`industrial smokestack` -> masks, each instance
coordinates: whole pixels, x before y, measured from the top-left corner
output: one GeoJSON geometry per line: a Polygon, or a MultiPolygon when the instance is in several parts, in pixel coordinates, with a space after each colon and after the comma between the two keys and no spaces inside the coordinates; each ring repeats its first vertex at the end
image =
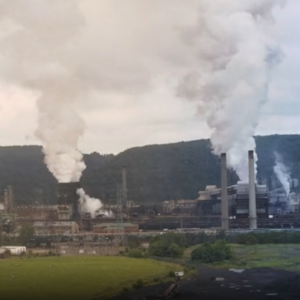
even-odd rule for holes
{"type": "Polygon", "coordinates": [[[221,206],[222,214],[221,218],[222,224],[222,229],[224,230],[228,230],[229,228],[228,208],[228,202],[227,183],[227,168],[226,155],[227,154],[223,153],[221,155],[221,206]]]}
{"type": "Polygon", "coordinates": [[[57,190],[57,195],[58,205],[59,207],[70,206],[71,208],[70,219],[74,221],[79,220],[80,216],[78,206],[78,198],[77,191],[80,187],[80,183],[78,182],[72,182],[68,183],[58,183],[57,190]]]}
{"type": "Polygon", "coordinates": [[[122,169],[122,199],[123,203],[126,203],[127,199],[127,183],[126,172],[126,168],[123,164],[122,169]]]}
{"type": "Polygon", "coordinates": [[[256,196],[255,179],[254,160],[254,151],[250,150],[248,154],[249,166],[249,213],[250,225],[250,229],[256,229],[257,227],[257,223],[256,204],[256,196]]]}

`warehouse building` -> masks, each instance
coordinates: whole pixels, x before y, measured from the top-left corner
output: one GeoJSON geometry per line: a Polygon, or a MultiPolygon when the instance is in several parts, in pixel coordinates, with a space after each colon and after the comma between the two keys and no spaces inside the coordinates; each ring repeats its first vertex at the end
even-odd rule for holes
{"type": "Polygon", "coordinates": [[[36,235],[53,234],[75,234],[79,233],[79,227],[77,223],[72,221],[60,222],[40,222],[38,221],[33,223],[34,230],[36,235]]]}

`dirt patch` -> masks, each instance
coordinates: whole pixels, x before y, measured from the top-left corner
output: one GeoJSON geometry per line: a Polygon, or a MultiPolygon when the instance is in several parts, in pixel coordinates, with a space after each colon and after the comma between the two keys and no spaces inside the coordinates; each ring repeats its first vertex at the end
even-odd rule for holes
{"type": "MultiPolygon", "coordinates": [[[[300,275],[286,271],[267,268],[260,268],[245,270],[240,273],[234,272],[227,269],[220,269],[203,266],[198,266],[198,276],[190,280],[183,280],[179,282],[179,293],[175,299],[180,300],[210,300],[214,299],[231,300],[241,300],[280,299],[286,300],[293,299],[297,299],[296,294],[300,292],[300,275]],[[216,278],[221,278],[225,280],[216,280],[216,278]]],[[[170,284],[161,284],[150,287],[146,287],[140,290],[131,292],[115,298],[113,300],[144,300],[157,299],[157,295],[163,293],[170,284]]]]}

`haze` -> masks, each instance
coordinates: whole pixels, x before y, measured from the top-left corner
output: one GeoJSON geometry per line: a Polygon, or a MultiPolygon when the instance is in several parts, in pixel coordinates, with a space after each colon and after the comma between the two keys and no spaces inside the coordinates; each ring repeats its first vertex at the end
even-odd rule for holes
{"type": "MultiPolygon", "coordinates": [[[[79,7],[74,9],[81,19],[76,39],[74,56],[68,57],[68,62],[75,74],[82,76],[77,78],[79,83],[90,85],[88,93],[71,104],[86,123],[86,130],[79,143],[79,149],[84,152],[117,153],[131,147],[149,144],[166,143],[210,137],[211,133],[204,120],[197,115],[197,102],[187,101],[177,96],[176,89],[178,83],[190,69],[199,63],[197,56],[197,44],[187,44],[183,36],[184,31],[197,26],[199,15],[199,1],[193,0],[181,1],[177,0],[153,1],[142,0],[114,1],[88,0],[90,1],[72,1],[79,3],[79,7]]],[[[299,124],[300,103],[297,97],[299,93],[298,80],[300,74],[299,44],[300,22],[297,14],[300,10],[300,4],[296,1],[288,1],[284,7],[274,7],[273,14],[276,19],[274,36],[284,55],[282,62],[274,69],[269,87],[269,100],[263,107],[259,125],[254,132],[259,135],[278,133],[300,133],[299,124]]],[[[37,92],[8,80],[2,75],[0,89],[0,124],[2,131],[0,138],[0,145],[40,144],[34,134],[38,125],[37,92]]],[[[0,35],[1,43],[14,30],[18,29],[7,16],[10,9],[5,1],[0,1],[0,8],[4,7],[0,14],[0,35]]],[[[61,46],[57,37],[62,29],[55,25],[56,19],[51,17],[49,24],[55,28],[54,35],[58,52],[61,46]]],[[[37,5],[38,1],[20,1],[16,3],[21,6],[26,5],[42,9],[43,5],[37,5]]],[[[31,50],[25,39],[20,41],[20,50],[27,52],[31,50]]],[[[6,71],[5,57],[0,55],[0,67],[6,71]]],[[[69,20],[76,13],[66,10],[65,19],[69,20]]],[[[24,12],[24,22],[28,21],[24,12]]],[[[37,16],[42,13],[37,9],[37,16]]],[[[49,1],[45,1],[45,9],[49,1]]],[[[236,114],[240,113],[237,106],[236,114]]]]}

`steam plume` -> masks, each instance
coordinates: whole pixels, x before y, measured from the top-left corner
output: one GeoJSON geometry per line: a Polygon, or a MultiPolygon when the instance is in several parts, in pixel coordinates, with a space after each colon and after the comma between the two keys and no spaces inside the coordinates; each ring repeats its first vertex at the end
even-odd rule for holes
{"type": "Polygon", "coordinates": [[[214,153],[218,155],[224,152],[228,154],[228,164],[234,168],[242,181],[248,181],[247,151],[255,148],[254,133],[259,121],[259,114],[268,97],[268,87],[272,68],[282,60],[282,53],[275,40],[272,36],[272,11],[275,5],[283,4],[283,1],[265,0],[244,1],[236,0],[227,1],[217,0],[215,1],[201,1],[200,15],[197,27],[183,31],[183,37],[188,44],[195,48],[198,59],[198,65],[183,78],[178,88],[179,95],[198,102],[199,106],[198,112],[206,121],[208,125],[212,130],[211,141],[214,153]]]}
{"type": "Polygon", "coordinates": [[[112,213],[107,211],[102,210],[103,205],[101,201],[98,199],[92,198],[87,195],[84,191],[83,189],[78,189],[77,192],[78,196],[79,194],[79,198],[80,208],[81,212],[86,213],[90,213],[92,218],[96,217],[96,213],[103,214],[107,216],[107,217],[112,216],[112,213]]]}
{"type": "Polygon", "coordinates": [[[275,162],[274,171],[278,179],[282,185],[285,191],[287,196],[291,195],[290,194],[290,174],[288,169],[284,164],[282,158],[279,154],[275,152],[275,162]]]}
{"type": "Polygon", "coordinates": [[[0,13],[1,21],[9,23],[8,30],[0,42],[1,54],[0,58],[1,68],[0,75],[9,84],[16,85],[33,91],[38,95],[37,104],[39,115],[36,136],[42,142],[45,155],[45,161],[49,169],[59,182],[65,182],[78,181],[85,167],[82,159],[82,155],[77,149],[79,138],[83,135],[85,127],[83,120],[73,109],[75,102],[81,100],[86,96],[87,90],[80,80],[78,74],[74,74],[67,62],[67,56],[71,49],[71,45],[76,43],[76,37],[83,23],[83,19],[78,11],[75,0],[58,1],[48,0],[40,1],[36,0],[0,1],[0,13]]]}
{"type": "MultiPolygon", "coordinates": [[[[91,88],[88,83],[87,75],[83,76],[78,57],[78,36],[84,24],[83,18],[78,8],[78,0],[32,0],[4,1],[0,0],[0,13],[1,21],[9,24],[7,32],[3,35],[0,44],[0,62],[1,66],[0,75],[7,83],[31,90],[37,94],[38,122],[38,127],[36,131],[36,136],[42,143],[45,156],[45,162],[48,168],[59,182],[68,182],[79,181],[85,166],[82,155],[77,149],[78,142],[85,130],[85,123],[75,109],[76,103],[85,101],[91,88]]],[[[102,201],[88,197],[81,188],[78,192],[83,210],[89,212],[94,216],[96,210],[102,207],[102,201]]]]}

